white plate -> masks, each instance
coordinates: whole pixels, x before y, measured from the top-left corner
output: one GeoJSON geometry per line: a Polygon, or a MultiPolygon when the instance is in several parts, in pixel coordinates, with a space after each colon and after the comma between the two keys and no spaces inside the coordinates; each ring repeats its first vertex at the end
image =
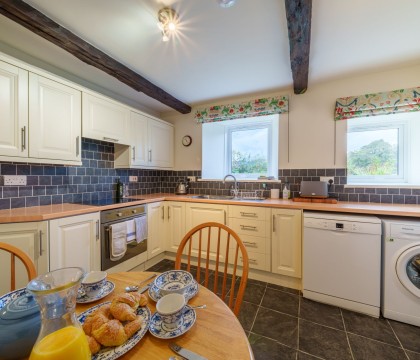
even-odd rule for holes
{"type": "MultiPolygon", "coordinates": [[[[92,360],[112,360],[117,358],[121,356],[127,352],[135,346],[143,337],[146,333],[149,327],[151,316],[150,310],[146,307],[139,307],[137,310],[137,315],[140,315],[142,319],[142,324],[140,329],[122,345],[115,347],[106,347],[102,348],[99,352],[92,356],[92,360]]],[[[83,324],[87,316],[103,305],[110,304],[110,302],[106,302],[97,305],[87,310],[79,315],[78,319],[81,324],[83,324]]]]}
{"type": "Polygon", "coordinates": [[[150,322],[149,331],[153,336],[163,339],[170,339],[175,338],[182,335],[188,331],[194,324],[196,320],[196,314],[194,309],[187,305],[182,317],[180,326],[173,330],[169,330],[165,328],[160,315],[156,312],[152,317],[150,322]]]}
{"type": "MultiPolygon", "coordinates": [[[[198,292],[199,288],[198,283],[194,280],[192,284],[186,291],[184,295],[187,301],[194,297],[198,292]]],[[[156,302],[164,295],[160,294],[159,289],[155,284],[154,281],[149,288],[148,292],[151,299],[156,302]]]]}
{"type": "Polygon", "coordinates": [[[79,288],[77,297],[76,302],[81,304],[84,303],[89,303],[97,301],[103,298],[113,292],[115,285],[113,282],[107,280],[103,288],[99,291],[97,295],[93,297],[90,297],[82,292],[81,287],[79,288]]]}

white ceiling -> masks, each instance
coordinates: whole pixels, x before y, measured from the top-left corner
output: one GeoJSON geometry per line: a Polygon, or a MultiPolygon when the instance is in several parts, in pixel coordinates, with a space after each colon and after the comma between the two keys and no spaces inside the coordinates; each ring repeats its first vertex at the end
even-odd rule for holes
{"type": "MultiPolygon", "coordinates": [[[[234,6],[226,9],[218,6],[216,0],[24,0],[77,35],[135,71],[175,97],[190,105],[224,98],[292,88],[286,15],[283,0],[238,0],[234,6]],[[178,36],[167,43],[161,42],[161,35],[157,25],[157,11],[164,6],[170,5],[179,13],[181,26],[178,36]]],[[[340,77],[414,64],[420,62],[420,42],[418,38],[418,16],[420,9],[420,0],[313,0],[309,80],[309,90],[314,83],[340,77]]],[[[128,87],[106,74],[83,63],[64,51],[8,19],[0,14],[0,42],[29,55],[101,88],[133,105],[159,113],[170,110],[170,108],[128,87]]]]}

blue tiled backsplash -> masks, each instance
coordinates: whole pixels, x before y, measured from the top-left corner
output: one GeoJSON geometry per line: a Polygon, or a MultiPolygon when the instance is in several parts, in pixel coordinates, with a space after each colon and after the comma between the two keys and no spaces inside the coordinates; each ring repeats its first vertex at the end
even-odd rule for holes
{"type": "MultiPolygon", "coordinates": [[[[128,176],[138,176],[138,182],[129,183],[129,195],[141,195],[161,192],[174,193],[177,182],[187,176],[201,177],[201,171],[138,170],[120,169],[113,169],[114,147],[112,143],[102,142],[83,138],[82,145],[82,166],[62,166],[4,162],[0,164],[0,175],[27,175],[27,186],[0,186],[0,209],[4,209],[64,203],[69,202],[79,202],[83,200],[111,198],[115,195],[115,184],[118,177],[124,183],[128,183],[128,176]]],[[[288,169],[279,171],[279,176],[283,183],[287,179],[291,185],[292,197],[298,196],[300,180],[319,180],[319,176],[334,176],[334,183],[330,190],[330,194],[342,201],[371,202],[406,204],[420,204],[420,189],[394,188],[361,188],[343,187],[346,182],[346,169],[288,169]]],[[[190,193],[197,194],[228,195],[232,184],[212,181],[191,182],[190,193]]],[[[262,183],[244,183],[239,184],[241,190],[264,190],[264,196],[269,197],[269,187],[281,187],[277,184],[269,184],[265,190],[262,183]]]]}

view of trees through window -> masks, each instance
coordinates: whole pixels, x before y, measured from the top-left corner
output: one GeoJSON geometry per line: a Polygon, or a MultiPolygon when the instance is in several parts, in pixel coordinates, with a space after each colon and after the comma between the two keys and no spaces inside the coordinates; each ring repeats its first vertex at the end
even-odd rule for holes
{"type": "Polygon", "coordinates": [[[268,128],[256,128],[250,129],[236,130],[231,132],[231,150],[232,148],[231,169],[232,173],[239,175],[243,174],[248,176],[253,175],[257,177],[261,175],[267,176],[268,170],[268,128]]]}
{"type": "Polygon", "coordinates": [[[348,133],[348,145],[350,148],[347,154],[347,165],[348,175],[353,176],[389,176],[398,175],[398,128],[391,128],[382,130],[370,131],[356,131],[348,133]]]}

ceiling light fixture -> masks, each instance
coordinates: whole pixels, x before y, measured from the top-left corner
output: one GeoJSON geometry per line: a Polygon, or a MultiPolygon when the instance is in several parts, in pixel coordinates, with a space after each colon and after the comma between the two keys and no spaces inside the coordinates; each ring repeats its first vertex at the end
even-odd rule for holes
{"type": "Polygon", "coordinates": [[[219,6],[225,8],[227,8],[233,6],[235,4],[236,0],[218,0],[219,6]]]}
{"type": "Polygon", "coordinates": [[[179,19],[177,14],[172,8],[166,7],[161,9],[160,9],[158,13],[158,26],[162,33],[162,40],[165,42],[169,41],[170,35],[174,33],[176,31],[178,23],[178,19],[179,19]]]}

